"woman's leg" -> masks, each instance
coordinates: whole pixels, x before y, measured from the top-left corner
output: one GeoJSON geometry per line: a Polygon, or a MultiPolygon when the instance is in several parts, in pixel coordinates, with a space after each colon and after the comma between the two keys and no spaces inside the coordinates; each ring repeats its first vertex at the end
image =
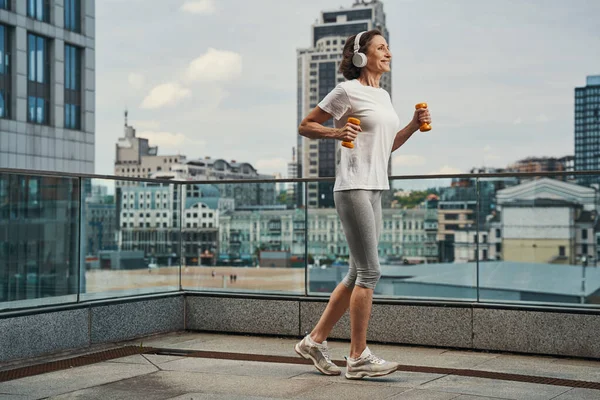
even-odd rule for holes
{"type": "Polygon", "coordinates": [[[357,358],[366,347],[366,336],[371,310],[373,291],[381,275],[378,254],[378,235],[380,231],[380,221],[376,218],[377,199],[381,199],[380,192],[359,190],[346,192],[338,192],[339,202],[338,212],[343,225],[352,258],[356,268],[356,277],[355,286],[350,299],[351,339],[350,358],[357,358]]]}
{"type": "Polygon", "coordinates": [[[345,313],[349,306],[352,293],[352,288],[348,288],[344,283],[340,283],[335,289],[332,294],[325,310],[316,326],[310,334],[311,338],[317,343],[321,343],[326,340],[334,326],[345,313]]]}
{"type": "MultiPolygon", "coordinates": [[[[339,283],[332,293],[326,308],[319,321],[310,334],[311,338],[317,343],[321,343],[326,340],[334,326],[349,308],[351,297],[357,276],[355,260],[350,255],[349,262],[349,270],[347,274],[340,284],[339,283]]],[[[334,192],[334,200],[338,214],[343,210],[341,210],[346,204],[344,200],[346,196],[342,193],[334,192]]]]}
{"type": "MultiPolygon", "coordinates": [[[[372,301],[374,288],[368,288],[364,287],[362,278],[357,284],[351,297],[350,307],[351,319],[351,344],[349,357],[354,358],[358,358],[367,346],[367,331],[372,309],[372,301]]],[[[377,249],[382,228],[381,192],[371,192],[370,200],[373,213],[375,252],[371,250],[366,253],[372,258],[366,264],[375,266],[375,261],[372,257],[377,256],[376,270],[377,272],[377,281],[379,280],[380,272],[378,253],[377,249]]],[[[363,243],[368,243],[373,247],[373,241],[370,236],[373,232],[366,228],[364,234],[369,238],[363,243]]]]}

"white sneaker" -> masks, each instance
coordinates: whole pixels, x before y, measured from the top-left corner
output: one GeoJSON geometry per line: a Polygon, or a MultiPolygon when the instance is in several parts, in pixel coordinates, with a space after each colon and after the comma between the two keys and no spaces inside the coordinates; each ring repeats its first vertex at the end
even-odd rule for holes
{"type": "Polygon", "coordinates": [[[312,360],[316,368],[322,373],[326,375],[341,375],[341,369],[331,361],[326,341],[320,344],[314,342],[308,335],[295,345],[295,352],[304,358],[312,360]]]}
{"type": "Polygon", "coordinates": [[[346,379],[360,379],[366,377],[376,377],[388,375],[396,371],[399,365],[398,363],[385,361],[371,353],[370,349],[367,346],[361,355],[358,359],[347,358],[347,371],[345,375],[346,379]]]}

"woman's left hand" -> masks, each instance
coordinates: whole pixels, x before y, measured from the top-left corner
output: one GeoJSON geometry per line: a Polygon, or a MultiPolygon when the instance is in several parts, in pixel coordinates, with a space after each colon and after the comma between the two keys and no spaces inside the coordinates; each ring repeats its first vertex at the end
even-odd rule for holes
{"type": "Polygon", "coordinates": [[[420,127],[423,123],[431,124],[432,120],[430,112],[428,108],[423,108],[415,110],[411,124],[416,132],[420,127]]]}

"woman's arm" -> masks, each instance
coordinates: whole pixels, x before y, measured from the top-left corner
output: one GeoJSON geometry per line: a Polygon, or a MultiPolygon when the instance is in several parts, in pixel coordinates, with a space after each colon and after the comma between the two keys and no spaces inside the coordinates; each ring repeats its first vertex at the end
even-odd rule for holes
{"type": "Polygon", "coordinates": [[[323,124],[333,117],[318,106],[317,105],[301,123],[298,129],[300,135],[312,139],[334,139],[348,141],[352,141],[356,139],[357,134],[361,131],[360,126],[348,123],[342,128],[332,128],[324,127],[323,124]]]}
{"type": "Polygon", "coordinates": [[[402,146],[420,127],[423,122],[431,123],[431,116],[429,110],[425,108],[415,110],[413,118],[409,124],[398,132],[395,137],[392,149],[392,152],[396,150],[402,146]]]}
{"type": "Polygon", "coordinates": [[[393,152],[402,146],[419,128],[419,126],[414,124],[413,124],[412,120],[406,127],[402,129],[396,134],[392,148],[392,152],[393,152]]]}

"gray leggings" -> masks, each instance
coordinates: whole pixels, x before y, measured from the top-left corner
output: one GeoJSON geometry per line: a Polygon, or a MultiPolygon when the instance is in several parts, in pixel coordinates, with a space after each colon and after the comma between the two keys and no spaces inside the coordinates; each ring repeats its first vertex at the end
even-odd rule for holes
{"type": "Polygon", "coordinates": [[[349,248],[350,254],[348,273],[342,282],[347,288],[353,288],[355,284],[363,288],[374,289],[381,276],[378,253],[378,243],[382,228],[382,210],[381,206],[382,190],[348,190],[334,192],[334,200],[337,212],[340,218],[349,248]]]}

